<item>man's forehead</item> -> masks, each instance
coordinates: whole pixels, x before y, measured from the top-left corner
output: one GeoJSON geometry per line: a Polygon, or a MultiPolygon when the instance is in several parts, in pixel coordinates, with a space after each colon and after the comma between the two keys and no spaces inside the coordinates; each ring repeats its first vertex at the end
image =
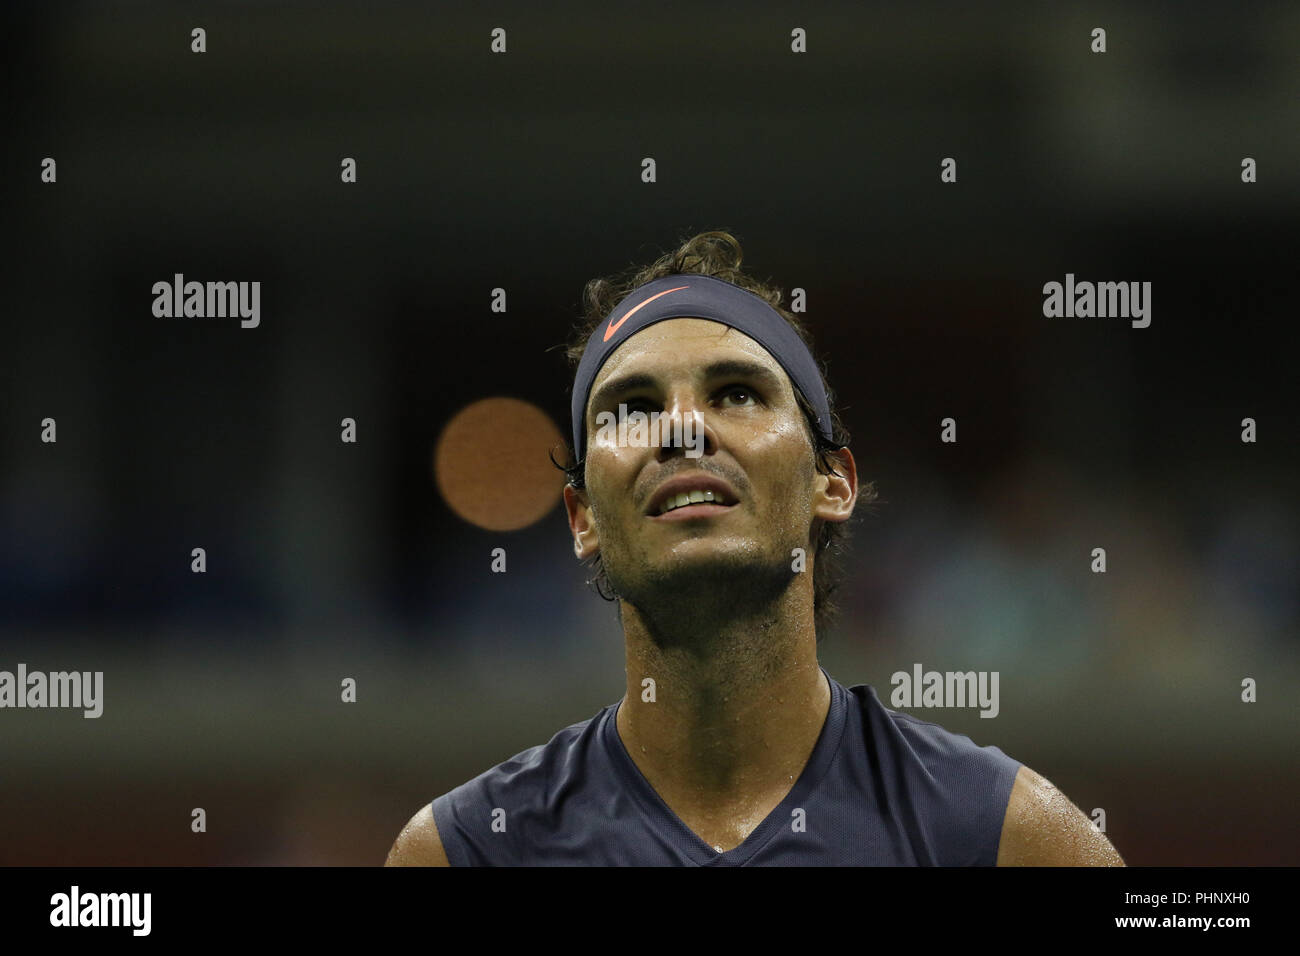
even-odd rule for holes
{"type": "Polygon", "coordinates": [[[593,395],[610,379],[643,372],[679,373],[684,371],[699,372],[711,364],[731,358],[760,364],[784,381],[786,377],[783,368],[763,346],[741,331],[718,322],[699,318],[676,318],[654,323],[631,336],[614,351],[605,362],[593,383],[592,390],[593,395]]]}
{"type": "Polygon", "coordinates": [[[726,374],[746,375],[743,371],[722,369],[715,358],[702,361],[702,352],[720,348],[722,342],[744,355],[750,371],[763,370],[746,383],[759,390],[759,378],[770,377],[776,381],[765,393],[786,403],[793,398],[810,403],[818,431],[829,441],[833,432],[833,418],[820,369],[799,323],[757,295],[715,276],[674,274],[650,281],[624,298],[607,319],[601,334],[599,324],[588,340],[576,370],[570,401],[574,453],[580,462],[585,454],[584,418],[589,425],[595,396],[600,392],[600,409],[608,409],[613,387],[630,375],[641,376],[639,387],[658,387],[668,374],[675,382],[715,380],[726,374]],[[675,362],[700,363],[692,372],[673,371],[668,367],[675,362]],[[640,367],[642,362],[665,363],[650,371],[640,367]]]}

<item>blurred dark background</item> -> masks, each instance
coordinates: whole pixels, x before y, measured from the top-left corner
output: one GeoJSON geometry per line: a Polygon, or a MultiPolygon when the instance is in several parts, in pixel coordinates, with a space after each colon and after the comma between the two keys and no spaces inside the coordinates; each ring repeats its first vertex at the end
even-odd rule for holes
{"type": "Polygon", "coordinates": [[[1300,661],[1295,376],[1296,228],[1300,202],[1300,9],[1294,4],[790,5],[752,3],[619,6],[177,3],[11,5],[0,30],[8,109],[3,157],[4,313],[0,363],[0,670],[104,670],[104,716],[65,710],[0,710],[0,864],[376,864],[420,804],[621,697],[625,673],[615,610],[584,586],[560,503],[522,531],[487,532],[459,518],[439,496],[430,464],[442,426],[471,401],[506,394],[541,407],[567,435],[569,371],[561,358],[586,280],[652,260],[699,230],[731,230],[755,275],[808,291],[808,317],[852,436],[859,472],[886,501],[854,531],[840,623],[823,639],[822,664],[843,684],[872,683],[887,701],[894,670],[999,670],[1002,712],[913,711],[1018,758],[1052,780],[1086,812],[1103,807],[1109,836],[1130,864],[1295,864],[1300,661]],[[194,280],[261,281],[261,321],[154,318],[152,284],[179,272],[194,280]],[[1077,279],[1152,282],[1152,323],[1042,316],[1042,285],[1077,279]],[[508,549],[508,573],[490,573],[492,548],[508,549]],[[946,416],[958,420],[958,444],[937,440],[946,416]],[[958,160],[958,183],[939,182],[942,158],[958,160]],[[357,158],[358,183],[340,183],[342,158],[357,158]],[[191,548],[207,549],[208,572],[190,573],[191,548]],[[341,418],[357,419],[358,442],[339,441],[341,418]],[[1107,548],[1108,573],[1089,571],[1094,547],[1107,548]],[[1240,702],[1243,678],[1259,681],[1258,703],[1240,702]],[[1107,53],[1090,53],[1092,28],[1107,29],[1107,53]],[[1242,158],[1258,161],[1258,183],[1241,183],[1242,158]],[[207,810],[207,833],[190,832],[191,808],[207,810]],[[192,28],[207,30],[207,53],[190,53],[192,28]],[[342,678],[357,680],[357,703],[340,703],[342,678]],[[1258,421],[1258,443],[1239,440],[1244,417],[1258,421]],[[39,181],[44,157],[57,160],[57,184],[39,181]],[[43,418],[57,419],[58,443],[40,441],[43,418]],[[489,52],[494,27],[506,29],[506,54],[489,52]],[[807,30],[807,54],[789,51],[796,27],[807,30]],[[658,182],[640,182],[645,156],[656,159],[658,182]],[[507,290],[508,312],[490,311],[496,287],[507,290]]]}

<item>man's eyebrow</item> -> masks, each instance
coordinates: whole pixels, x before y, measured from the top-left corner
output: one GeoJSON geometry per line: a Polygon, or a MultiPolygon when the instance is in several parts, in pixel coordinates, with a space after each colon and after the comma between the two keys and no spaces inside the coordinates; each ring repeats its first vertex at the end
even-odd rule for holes
{"type": "Polygon", "coordinates": [[[749,378],[778,388],[780,384],[780,377],[766,366],[750,360],[728,359],[714,362],[705,367],[703,375],[707,381],[727,377],[749,378]]]}
{"type": "MultiPolygon", "coordinates": [[[[753,361],[740,359],[721,359],[704,366],[701,374],[704,380],[709,381],[727,377],[747,378],[775,389],[780,387],[780,377],[766,366],[753,361]]],[[[636,390],[653,388],[657,378],[647,373],[638,372],[615,378],[603,384],[592,397],[591,406],[593,410],[615,402],[618,398],[636,390]]]]}
{"type": "Polygon", "coordinates": [[[630,392],[640,389],[653,387],[655,380],[651,375],[644,373],[634,373],[610,380],[600,387],[592,397],[591,402],[592,409],[596,409],[607,403],[612,403],[617,399],[630,392]]]}

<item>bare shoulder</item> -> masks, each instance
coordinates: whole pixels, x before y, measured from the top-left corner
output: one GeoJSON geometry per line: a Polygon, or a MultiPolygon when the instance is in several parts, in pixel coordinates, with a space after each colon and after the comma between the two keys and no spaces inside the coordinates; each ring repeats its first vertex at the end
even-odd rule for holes
{"type": "Polygon", "coordinates": [[[1016,776],[1004,818],[997,860],[997,866],[1125,866],[1123,860],[1107,838],[1082,811],[1049,781],[1023,764],[1016,776]]]}
{"type": "Polygon", "coordinates": [[[397,837],[388,855],[385,866],[450,866],[432,812],[432,804],[425,804],[407,823],[397,837]]]}

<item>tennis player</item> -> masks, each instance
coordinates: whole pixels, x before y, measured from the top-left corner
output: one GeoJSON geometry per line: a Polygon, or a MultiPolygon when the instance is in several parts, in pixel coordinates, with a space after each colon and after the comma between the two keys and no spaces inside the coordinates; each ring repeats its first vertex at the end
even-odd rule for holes
{"type": "Polygon", "coordinates": [[[802,322],[780,306],[781,292],[740,271],[740,246],[728,233],[703,233],[625,281],[595,280],[586,288],[587,318],[569,354],[578,363],[572,396],[573,466],[563,493],[576,557],[595,566],[600,593],[617,603],[627,658],[624,698],[422,806],[396,838],[387,865],[1124,865],[1105,835],[1053,784],[998,749],[884,706],[870,685],[843,686],[818,665],[818,628],[831,610],[831,558],[861,496],[854,459],[802,322]],[[596,425],[638,412],[698,425],[694,443],[621,441],[596,425]]]}

